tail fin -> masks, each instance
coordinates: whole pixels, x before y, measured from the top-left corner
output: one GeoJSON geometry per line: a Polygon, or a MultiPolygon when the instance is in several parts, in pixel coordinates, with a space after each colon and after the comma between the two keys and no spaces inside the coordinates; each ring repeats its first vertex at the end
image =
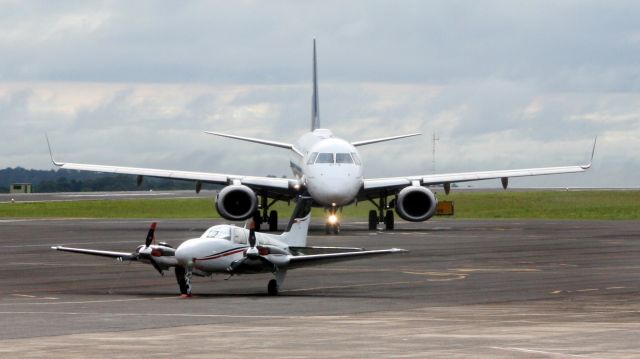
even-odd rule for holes
{"type": "Polygon", "coordinates": [[[288,232],[284,232],[279,239],[284,243],[292,247],[305,247],[307,242],[307,237],[311,214],[309,213],[303,218],[299,218],[292,220],[292,224],[288,232]]]}
{"type": "Polygon", "coordinates": [[[316,46],[316,42],[314,38],[313,43],[313,83],[312,106],[311,121],[311,131],[320,128],[319,107],[318,91],[317,74],[316,46]]]}

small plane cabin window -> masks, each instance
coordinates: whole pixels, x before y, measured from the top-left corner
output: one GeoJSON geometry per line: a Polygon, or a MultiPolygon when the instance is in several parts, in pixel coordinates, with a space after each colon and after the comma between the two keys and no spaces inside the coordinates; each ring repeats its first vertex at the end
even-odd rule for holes
{"type": "Polygon", "coordinates": [[[314,162],[317,164],[329,164],[334,163],[334,154],[332,153],[320,153],[318,156],[316,161],[314,162]]]}
{"type": "Polygon", "coordinates": [[[354,163],[352,158],[350,154],[348,153],[336,153],[336,163],[341,164],[352,164],[354,163]]]}
{"type": "Polygon", "coordinates": [[[223,239],[230,240],[230,234],[229,227],[227,226],[217,226],[208,230],[206,234],[206,238],[210,238],[223,239]]]}
{"type": "Polygon", "coordinates": [[[361,165],[361,161],[357,153],[353,152],[352,151],[351,155],[356,165],[360,166],[361,165]]]}
{"type": "Polygon", "coordinates": [[[318,157],[318,152],[315,152],[311,153],[308,159],[307,164],[309,165],[314,163],[316,159],[317,155],[318,157]]]}

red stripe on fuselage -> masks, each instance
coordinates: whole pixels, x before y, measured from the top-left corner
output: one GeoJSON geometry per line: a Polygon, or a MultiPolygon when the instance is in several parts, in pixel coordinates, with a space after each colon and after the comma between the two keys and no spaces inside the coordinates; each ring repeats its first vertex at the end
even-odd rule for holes
{"type": "Polygon", "coordinates": [[[196,261],[200,261],[211,260],[227,256],[245,251],[246,249],[245,247],[225,252],[219,254],[211,255],[206,257],[200,258],[196,258],[196,261]]]}

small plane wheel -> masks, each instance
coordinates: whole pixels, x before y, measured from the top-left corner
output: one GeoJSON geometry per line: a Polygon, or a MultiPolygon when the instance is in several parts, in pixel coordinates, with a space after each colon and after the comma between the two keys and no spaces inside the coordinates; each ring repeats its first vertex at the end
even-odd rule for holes
{"type": "Polygon", "coordinates": [[[376,230],[377,222],[378,224],[377,212],[374,210],[370,210],[369,213],[369,218],[368,222],[369,230],[376,230]]]}
{"type": "Polygon", "coordinates": [[[188,293],[187,282],[185,276],[186,273],[184,268],[180,266],[176,266],[174,269],[175,274],[179,287],[181,295],[187,295],[188,293]]]}
{"type": "Polygon", "coordinates": [[[277,281],[275,279],[271,279],[268,283],[268,293],[270,296],[274,296],[278,295],[279,290],[277,281]]]}
{"type": "Polygon", "coordinates": [[[277,231],[278,221],[278,212],[274,210],[273,209],[270,213],[268,222],[269,224],[269,231],[277,231]]]}
{"type": "Polygon", "coordinates": [[[325,233],[327,234],[331,234],[332,232],[332,228],[331,224],[327,223],[325,225],[325,233]]]}
{"type": "Polygon", "coordinates": [[[335,235],[336,233],[336,235],[340,233],[340,225],[339,223],[335,223],[333,226],[333,231],[335,235]]]}
{"type": "Polygon", "coordinates": [[[394,230],[394,214],[392,210],[387,210],[385,217],[385,221],[386,230],[394,230]]]}

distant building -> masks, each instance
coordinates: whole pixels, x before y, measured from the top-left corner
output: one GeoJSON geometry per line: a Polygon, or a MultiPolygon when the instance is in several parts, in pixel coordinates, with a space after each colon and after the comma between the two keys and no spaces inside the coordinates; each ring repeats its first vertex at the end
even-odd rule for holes
{"type": "Polygon", "coordinates": [[[10,185],[10,193],[32,193],[32,184],[30,183],[15,183],[10,185]]]}

